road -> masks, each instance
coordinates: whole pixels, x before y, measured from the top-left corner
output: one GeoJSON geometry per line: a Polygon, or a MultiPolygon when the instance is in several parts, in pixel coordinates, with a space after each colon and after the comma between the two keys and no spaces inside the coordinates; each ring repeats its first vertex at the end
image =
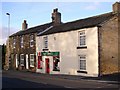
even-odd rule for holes
{"type": "Polygon", "coordinates": [[[56,77],[43,74],[32,73],[28,72],[27,72],[11,71],[3,71],[2,80],[2,85],[3,87],[1,88],[69,88],[76,89],[76,88],[80,90],[82,87],[82,90],[83,90],[83,88],[89,89],[87,88],[93,88],[90,90],[95,90],[102,89],[102,90],[106,88],[108,88],[107,90],[118,90],[118,84],[113,83],[109,82],[100,81],[84,80],[73,80],[69,79],[57,78],[56,77]]]}
{"type": "Polygon", "coordinates": [[[65,88],[63,87],[52,85],[39,83],[28,81],[15,78],[13,78],[3,77],[2,80],[2,86],[3,90],[5,88],[65,88]]]}

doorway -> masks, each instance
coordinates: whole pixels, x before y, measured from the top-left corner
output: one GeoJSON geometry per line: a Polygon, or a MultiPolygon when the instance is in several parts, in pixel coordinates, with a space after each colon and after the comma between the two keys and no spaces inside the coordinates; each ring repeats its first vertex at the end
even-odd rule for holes
{"type": "Polygon", "coordinates": [[[50,67],[49,62],[49,58],[47,58],[45,59],[46,65],[46,73],[48,73],[49,75],[50,69],[49,65],[50,67]]]}

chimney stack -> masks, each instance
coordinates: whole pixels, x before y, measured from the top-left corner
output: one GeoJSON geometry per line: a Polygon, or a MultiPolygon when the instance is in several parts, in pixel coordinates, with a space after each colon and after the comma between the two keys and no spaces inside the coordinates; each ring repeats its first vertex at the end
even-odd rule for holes
{"type": "Polygon", "coordinates": [[[26,30],[28,25],[26,22],[26,20],[24,20],[24,22],[22,24],[22,30],[26,30]]]}
{"type": "Polygon", "coordinates": [[[113,13],[120,13],[120,2],[115,2],[112,7],[113,9],[113,13]]]}
{"type": "Polygon", "coordinates": [[[58,12],[58,8],[57,8],[53,10],[52,17],[52,21],[54,25],[58,25],[61,24],[61,14],[62,13],[58,12]]]}

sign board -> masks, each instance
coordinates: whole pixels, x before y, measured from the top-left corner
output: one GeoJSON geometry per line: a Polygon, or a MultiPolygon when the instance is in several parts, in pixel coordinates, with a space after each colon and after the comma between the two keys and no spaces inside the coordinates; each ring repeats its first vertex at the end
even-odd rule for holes
{"type": "Polygon", "coordinates": [[[44,56],[59,56],[59,52],[41,52],[41,55],[44,56]]]}

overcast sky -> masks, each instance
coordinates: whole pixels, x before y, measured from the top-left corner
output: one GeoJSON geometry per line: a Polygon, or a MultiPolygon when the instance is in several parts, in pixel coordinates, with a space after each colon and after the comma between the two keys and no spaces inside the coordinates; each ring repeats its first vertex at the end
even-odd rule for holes
{"type": "Polygon", "coordinates": [[[21,26],[24,19],[27,20],[28,26],[28,28],[32,27],[46,23],[51,22],[51,14],[53,10],[53,9],[57,7],[59,12],[61,12],[62,18],[62,22],[66,22],[73,21],[79,19],[87,18],[88,17],[97,15],[109,12],[113,11],[112,10],[112,4],[116,2],[115,1],[107,2],[94,2],[96,1],[90,2],[80,2],[82,1],[76,2],[56,2],[58,1],[52,2],[11,2],[2,2],[4,1],[0,2],[1,9],[0,10],[2,13],[0,20],[0,44],[2,44],[6,42],[6,37],[8,37],[8,16],[5,14],[8,13],[10,14],[10,33],[9,35],[18,31],[21,30],[21,26]]]}

